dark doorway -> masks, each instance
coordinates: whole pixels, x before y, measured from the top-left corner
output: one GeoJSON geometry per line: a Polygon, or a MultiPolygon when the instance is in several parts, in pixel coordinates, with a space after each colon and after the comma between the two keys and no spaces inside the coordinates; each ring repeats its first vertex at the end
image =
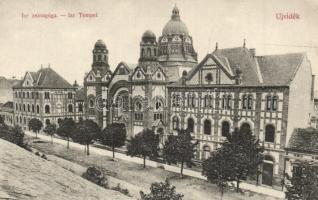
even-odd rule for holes
{"type": "Polygon", "coordinates": [[[262,179],[262,183],[263,185],[272,186],[273,176],[273,163],[263,163],[263,168],[262,179]]]}

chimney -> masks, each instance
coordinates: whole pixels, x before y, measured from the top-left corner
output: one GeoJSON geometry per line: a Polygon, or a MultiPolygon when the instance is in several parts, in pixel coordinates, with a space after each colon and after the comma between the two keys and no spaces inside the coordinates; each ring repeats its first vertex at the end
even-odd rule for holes
{"type": "Polygon", "coordinates": [[[256,55],[256,49],[254,48],[253,48],[249,49],[249,50],[253,57],[257,56],[256,55]]]}

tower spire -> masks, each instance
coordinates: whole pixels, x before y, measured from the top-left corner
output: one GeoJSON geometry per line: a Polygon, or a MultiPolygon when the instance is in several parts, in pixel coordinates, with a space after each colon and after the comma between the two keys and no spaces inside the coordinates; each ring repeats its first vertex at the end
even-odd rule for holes
{"type": "Polygon", "coordinates": [[[173,10],[172,9],[172,14],[171,19],[176,20],[180,20],[179,10],[177,6],[176,5],[175,3],[173,10]]]}

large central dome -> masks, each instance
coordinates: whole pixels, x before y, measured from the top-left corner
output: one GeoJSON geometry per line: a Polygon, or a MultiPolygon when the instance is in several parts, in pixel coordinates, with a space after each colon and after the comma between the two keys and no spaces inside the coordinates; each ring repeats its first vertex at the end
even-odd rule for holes
{"type": "Polygon", "coordinates": [[[172,34],[181,35],[188,35],[188,30],[185,24],[180,20],[179,9],[175,6],[172,12],[172,14],[171,18],[164,27],[162,33],[162,35],[174,35],[172,34]]]}

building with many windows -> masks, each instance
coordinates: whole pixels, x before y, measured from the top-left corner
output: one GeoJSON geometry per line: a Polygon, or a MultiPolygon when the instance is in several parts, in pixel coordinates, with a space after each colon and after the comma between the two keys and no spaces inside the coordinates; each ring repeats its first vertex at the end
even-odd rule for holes
{"type": "Polygon", "coordinates": [[[197,159],[206,159],[212,151],[218,148],[228,134],[236,128],[250,128],[265,148],[265,158],[260,179],[260,183],[268,186],[279,185],[285,171],[285,150],[295,128],[305,128],[309,126],[312,112],[314,96],[314,77],[312,73],[310,62],[305,53],[296,53],[260,56],[256,54],[256,50],[247,48],[245,41],[241,47],[220,49],[217,44],[215,50],[198,63],[197,54],[193,47],[193,40],[185,24],[181,20],[178,8],[174,7],[171,18],[164,27],[158,39],[152,31],[148,30],[142,35],[140,43],[140,56],[137,64],[119,63],[113,72],[109,69],[108,58],[108,49],[102,40],[97,41],[93,50],[93,62],[91,70],[84,78],[84,85],[86,117],[95,120],[102,127],[106,127],[108,123],[116,122],[125,123],[129,137],[146,128],[153,128],[156,133],[160,134],[163,142],[165,136],[172,133],[181,128],[190,130],[195,138],[200,141],[197,155],[197,159]]]}
{"type": "Polygon", "coordinates": [[[21,126],[24,130],[28,130],[28,123],[31,118],[37,118],[41,120],[43,124],[53,123],[57,124],[61,119],[68,118],[74,118],[78,115],[75,109],[75,103],[76,88],[70,84],[62,77],[51,68],[47,68],[42,68],[36,72],[26,72],[24,77],[21,83],[13,87],[14,124],[21,126]]]}

